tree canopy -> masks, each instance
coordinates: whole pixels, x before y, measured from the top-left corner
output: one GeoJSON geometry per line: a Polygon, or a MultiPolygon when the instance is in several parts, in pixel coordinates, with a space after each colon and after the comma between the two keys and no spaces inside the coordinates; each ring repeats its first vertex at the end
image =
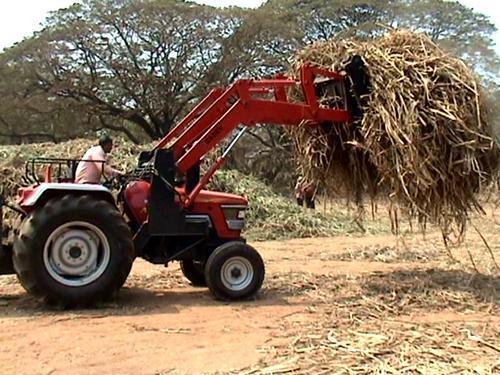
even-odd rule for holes
{"type": "MultiPolygon", "coordinates": [[[[469,61],[488,83],[499,79],[499,57],[494,53],[491,37],[496,28],[488,18],[456,2],[440,0],[343,0],[270,0],[256,10],[235,8],[221,9],[178,0],[86,0],[52,13],[45,21],[44,29],[0,54],[0,93],[3,99],[0,105],[0,141],[18,142],[43,139],[56,140],[78,136],[95,129],[104,128],[123,133],[135,142],[162,137],[212,86],[228,83],[241,76],[263,76],[287,70],[289,57],[305,44],[324,39],[349,37],[370,38],[380,34],[388,27],[404,27],[426,32],[437,42],[469,61]]],[[[281,129],[254,133],[254,138],[262,147],[275,146],[276,140],[283,139],[281,129]]]]}

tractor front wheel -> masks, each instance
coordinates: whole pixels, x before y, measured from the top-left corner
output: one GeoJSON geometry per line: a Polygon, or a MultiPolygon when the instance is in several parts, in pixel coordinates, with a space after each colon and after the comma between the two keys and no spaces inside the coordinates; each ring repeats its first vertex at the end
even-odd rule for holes
{"type": "Polygon", "coordinates": [[[214,296],[219,299],[224,300],[238,300],[250,297],[256,293],[261,287],[264,279],[265,271],[263,260],[257,251],[252,247],[244,243],[235,241],[226,243],[218,247],[214,251],[209,257],[205,268],[207,285],[214,296]]]}
{"type": "Polygon", "coordinates": [[[94,305],[112,296],[124,283],[131,269],[134,258],[134,251],[131,233],[119,212],[112,204],[89,196],[79,196],[68,195],[53,199],[30,214],[23,222],[13,248],[13,263],[20,282],[27,291],[50,305],[57,305],[65,307],[94,305]]]}

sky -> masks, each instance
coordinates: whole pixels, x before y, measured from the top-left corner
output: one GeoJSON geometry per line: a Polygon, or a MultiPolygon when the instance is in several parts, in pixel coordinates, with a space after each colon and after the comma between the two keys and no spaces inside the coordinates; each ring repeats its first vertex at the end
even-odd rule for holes
{"type": "MultiPolygon", "coordinates": [[[[0,0],[0,50],[11,45],[16,42],[21,40],[40,28],[40,24],[44,19],[48,12],[54,10],[71,5],[76,0],[0,0]]],[[[463,4],[490,17],[493,22],[500,30],[500,0],[458,0],[463,4]]],[[[225,6],[234,5],[244,7],[257,7],[265,1],[263,0],[195,0],[196,2],[216,6],[225,6]]],[[[500,31],[498,31],[494,37],[496,44],[496,49],[500,56],[500,31]]]]}

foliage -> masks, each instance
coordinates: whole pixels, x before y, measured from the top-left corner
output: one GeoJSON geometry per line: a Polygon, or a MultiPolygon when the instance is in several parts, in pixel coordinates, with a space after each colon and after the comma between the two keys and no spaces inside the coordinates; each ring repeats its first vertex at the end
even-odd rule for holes
{"type": "MultiPolygon", "coordinates": [[[[216,8],[179,0],[84,0],[78,4],[52,13],[44,23],[44,29],[0,54],[0,142],[15,143],[39,141],[58,141],[90,135],[102,127],[122,134],[137,143],[161,137],[213,86],[228,84],[239,77],[261,77],[288,70],[290,57],[308,43],[332,38],[341,39],[354,36],[365,40],[379,35],[389,27],[405,27],[426,32],[443,47],[468,60],[489,84],[499,79],[499,60],[493,49],[491,36],[495,28],[488,18],[456,2],[440,0],[269,0],[258,9],[216,8]]],[[[252,130],[243,140],[227,164],[232,167],[255,173],[266,182],[276,182],[277,190],[286,191],[295,176],[290,140],[282,129],[263,126],[252,130]]],[[[491,97],[498,95],[493,89],[491,97]]]]}
{"type": "Polygon", "coordinates": [[[387,18],[387,11],[395,1],[385,1],[375,0],[369,1],[347,0],[269,0],[263,7],[280,19],[294,19],[293,29],[296,30],[295,37],[301,40],[301,44],[307,44],[317,41],[322,41],[334,38],[339,38],[350,36],[365,38],[371,37],[381,29],[380,23],[386,23],[387,18]]]}
{"type": "Polygon", "coordinates": [[[482,75],[484,80],[489,81],[500,80],[500,57],[496,54],[491,37],[497,29],[488,17],[482,14],[478,13],[456,1],[430,0],[408,0],[399,2],[392,9],[391,17],[394,17],[394,22],[390,23],[392,26],[408,28],[425,33],[435,42],[439,43],[441,47],[464,59],[474,67],[476,71],[482,75]]]}
{"type": "MultiPolygon", "coordinates": [[[[34,38],[28,40],[7,52],[9,62],[36,65],[32,79],[36,81],[36,89],[45,93],[86,105],[86,109],[94,115],[125,119],[150,138],[156,138],[168,131],[172,123],[189,103],[206,91],[208,85],[221,80],[220,74],[230,74],[227,70],[215,67],[222,57],[224,32],[235,21],[221,12],[217,13],[212,8],[190,5],[174,1],[110,1],[88,0],[59,11],[46,20],[46,28],[34,38]]],[[[107,122],[105,126],[125,131],[122,127],[107,122]]]]}
{"type": "Polygon", "coordinates": [[[349,0],[269,0],[264,6],[278,18],[285,19],[292,17],[296,20],[294,30],[301,30],[295,37],[301,39],[302,43],[308,44],[312,42],[353,37],[364,39],[376,37],[390,28],[404,28],[426,33],[431,39],[472,64],[488,80],[500,79],[499,72],[500,60],[493,47],[491,36],[497,29],[486,15],[478,13],[456,1],[434,0],[397,0],[385,1],[373,0],[369,1],[349,0]]]}
{"type": "MultiPolygon", "coordinates": [[[[269,186],[252,176],[233,170],[224,170],[217,173],[209,187],[213,190],[217,190],[246,196],[249,200],[245,235],[260,240],[294,237],[324,236],[342,233],[354,233],[360,230],[351,222],[346,215],[327,215],[302,211],[299,206],[292,204],[291,198],[273,192],[269,186]]],[[[14,146],[0,146],[0,175],[2,179],[2,188],[10,195],[14,195],[17,187],[22,183],[23,167],[25,162],[35,157],[49,157],[78,158],[93,144],[91,140],[79,139],[59,144],[44,143],[14,146]]],[[[115,139],[115,148],[111,155],[111,163],[120,170],[129,171],[135,167],[138,154],[141,150],[151,149],[151,145],[136,146],[132,143],[121,139],[115,139]]],[[[38,171],[43,174],[43,170],[38,171]]]]}
{"type": "Polygon", "coordinates": [[[249,202],[246,221],[245,235],[262,240],[269,239],[290,238],[333,235],[343,233],[353,233],[360,230],[345,216],[341,215],[323,214],[316,212],[305,212],[297,205],[292,203],[291,199],[272,191],[270,187],[253,176],[243,174],[235,170],[224,170],[217,173],[211,183],[210,187],[215,190],[238,194],[247,197],[249,202]]]}

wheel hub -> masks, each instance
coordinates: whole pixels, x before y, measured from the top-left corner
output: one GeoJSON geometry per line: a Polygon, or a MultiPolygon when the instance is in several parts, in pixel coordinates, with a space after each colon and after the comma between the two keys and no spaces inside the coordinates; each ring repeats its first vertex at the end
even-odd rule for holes
{"type": "Polygon", "coordinates": [[[248,287],[251,283],[253,279],[254,275],[254,271],[252,266],[249,260],[243,257],[233,257],[226,260],[226,261],[221,268],[221,280],[224,286],[229,289],[235,291],[239,291],[243,290],[248,287]]]}
{"type": "Polygon", "coordinates": [[[52,259],[55,266],[60,272],[59,273],[63,275],[77,276],[85,274],[94,268],[96,264],[98,253],[98,244],[95,239],[89,231],[82,228],[83,229],[69,229],[58,235],[53,244],[51,249],[52,259]]]}
{"type": "Polygon", "coordinates": [[[102,231],[92,224],[84,222],[71,222],[61,226],[52,232],[46,242],[44,249],[44,262],[50,276],[59,282],[67,286],[79,286],[86,285],[92,282],[102,275],[108,265],[110,257],[110,248],[106,237],[102,231]]]}
{"type": "Polygon", "coordinates": [[[74,259],[80,258],[80,257],[82,253],[82,249],[81,251],[80,247],[74,246],[76,247],[72,247],[69,252],[69,255],[74,259]]]}
{"type": "Polygon", "coordinates": [[[231,274],[232,278],[237,279],[241,277],[242,273],[241,269],[236,267],[235,267],[231,270],[231,274]]]}

